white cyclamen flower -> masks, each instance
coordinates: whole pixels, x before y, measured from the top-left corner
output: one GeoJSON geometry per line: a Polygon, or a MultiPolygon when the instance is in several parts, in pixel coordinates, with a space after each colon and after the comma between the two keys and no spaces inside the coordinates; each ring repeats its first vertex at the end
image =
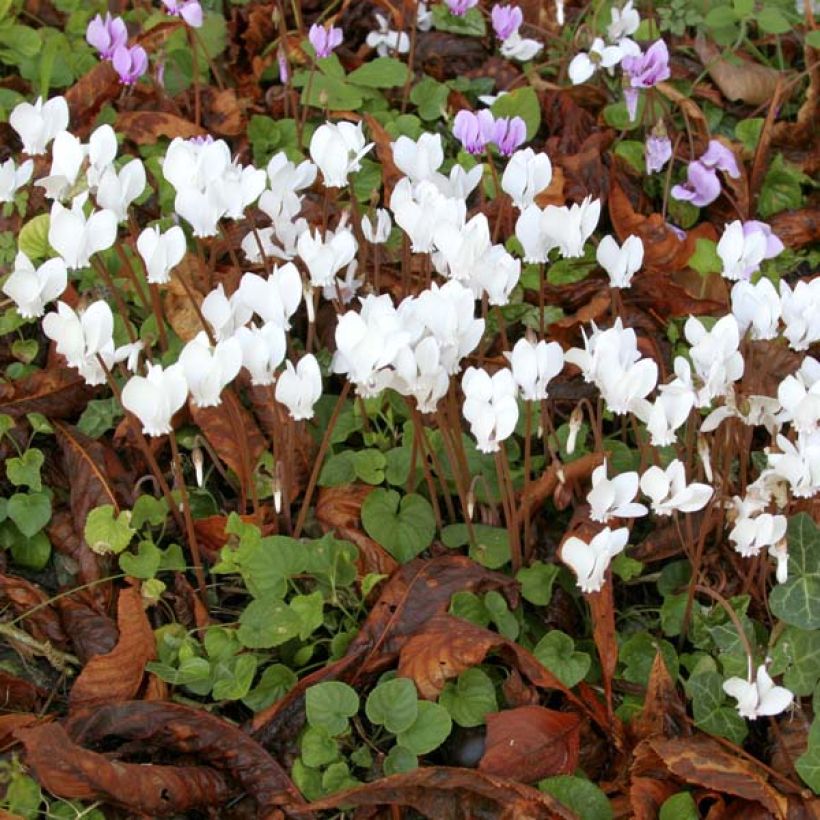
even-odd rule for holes
{"type": "Polygon", "coordinates": [[[98,205],[115,213],[120,223],[127,219],[129,205],[143,193],[146,185],[146,174],[142,160],[134,159],[126,164],[118,173],[113,167],[108,169],[102,176],[97,189],[96,200],[98,205]]]}
{"type": "Polygon", "coordinates": [[[647,469],[640,478],[640,489],[652,502],[652,510],[658,515],[665,516],[677,512],[688,513],[697,511],[705,507],[712,496],[714,490],[706,484],[694,483],[687,485],[684,464],[676,458],[664,470],[656,465],[647,469]]]}
{"type": "Polygon", "coordinates": [[[477,449],[486,453],[491,453],[499,450],[500,443],[509,437],[513,432],[518,419],[518,406],[515,398],[516,387],[512,372],[508,369],[499,370],[492,377],[483,369],[471,367],[466,370],[462,379],[462,388],[465,398],[463,409],[464,416],[471,426],[471,431],[476,440],[477,449]]]}
{"type": "Polygon", "coordinates": [[[521,62],[525,62],[534,58],[543,49],[543,44],[536,40],[522,37],[518,31],[514,32],[501,43],[500,48],[500,52],[503,57],[521,62]]]}
{"type": "Polygon", "coordinates": [[[776,686],[767,672],[765,666],[761,665],[757,670],[756,679],[753,681],[734,676],[723,683],[723,690],[729,695],[737,700],[737,708],[740,716],[753,720],[762,716],[772,716],[782,713],[792,704],[794,697],[793,693],[785,687],[776,686]]]}
{"type": "Polygon", "coordinates": [[[787,482],[792,493],[797,497],[810,498],[820,491],[820,429],[810,433],[799,434],[795,444],[783,435],[778,435],[775,440],[781,452],[768,452],[768,462],[774,475],[787,482]]]}
{"type": "Polygon", "coordinates": [[[18,312],[22,318],[35,318],[41,316],[47,303],[59,297],[67,287],[67,267],[61,258],[49,259],[37,268],[24,253],[19,252],[15,258],[14,269],[3,286],[3,293],[14,301],[18,312]]]}
{"type": "Polygon", "coordinates": [[[637,10],[634,9],[633,0],[628,0],[621,10],[614,6],[611,10],[611,22],[607,28],[607,37],[612,42],[617,42],[621,40],[625,37],[629,37],[638,30],[640,23],[640,16],[637,10]]]}
{"type": "Polygon", "coordinates": [[[552,168],[550,159],[546,153],[536,153],[530,147],[514,152],[508,162],[501,179],[501,186],[504,192],[508,194],[517,208],[522,209],[533,204],[535,197],[550,185],[552,178],[552,168]]]}
{"type": "Polygon", "coordinates": [[[105,124],[95,129],[90,136],[87,148],[88,166],[86,172],[86,179],[90,190],[95,190],[104,173],[112,166],[118,151],[118,145],[115,131],[110,125],[105,124]]]}
{"type": "Polygon", "coordinates": [[[716,248],[716,252],[722,263],[722,275],[728,280],[748,280],[759,268],[766,255],[767,239],[763,231],[744,232],[743,224],[740,220],[736,220],[726,226],[716,248]]]}
{"type": "Polygon", "coordinates": [[[596,253],[597,261],[609,276],[611,288],[626,288],[630,287],[632,276],[642,267],[644,255],[644,246],[640,237],[631,234],[620,247],[611,235],[606,235],[599,244],[596,253]]]}
{"type": "Polygon", "coordinates": [[[0,165],[0,202],[12,202],[18,189],[28,183],[32,175],[34,165],[33,160],[27,160],[21,163],[19,167],[15,166],[14,160],[10,158],[0,165]]]}
{"type": "Polygon", "coordinates": [[[570,63],[568,70],[569,76],[573,84],[577,85],[586,82],[600,69],[610,69],[619,64],[625,55],[621,47],[617,45],[606,45],[601,37],[597,37],[593,42],[588,53],[584,52],[577,53],[570,63]]]}
{"type": "Polygon", "coordinates": [[[284,330],[290,329],[290,320],[298,308],[303,296],[302,280],[296,266],[290,262],[284,265],[275,267],[272,273],[266,277],[251,273],[244,273],[237,293],[245,308],[259,316],[264,323],[272,322],[279,325],[284,330]]]}
{"type": "Polygon", "coordinates": [[[19,136],[23,144],[23,151],[30,156],[45,154],[49,142],[59,133],[67,129],[69,121],[69,111],[65,97],[57,96],[45,102],[40,98],[33,104],[26,102],[18,104],[10,114],[9,123],[19,136]]]}
{"type": "Polygon", "coordinates": [[[432,180],[443,162],[444,156],[441,135],[423,131],[417,141],[405,135],[402,135],[391,145],[394,163],[399,170],[414,183],[426,180],[432,180]]]}
{"type": "Polygon", "coordinates": [[[732,543],[735,550],[743,557],[752,557],[758,555],[762,549],[776,544],[785,537],[788,523],[785,516],[762,513],[754,517],[741,518],[737,520],[729,534],[729,539],[732,543]]]}
{"type": "Polygon", "coordinates": [[[346,187],[349,173],[360,170],[360,160],[373,146],[373,142],[366,145],[361,122],[356,125],[348,122],[324,123],[313,134],[309,148],[311,159],[321,170],[326,188],[346,187]]]}
{"type": "Polygon", "coordinates": [[[186,344],[179,356],[179,362],[182,366],[194,404],[199,407],[210,407],[220,405],[222,391],[236,376],[243,365],[243,351],[239,342],[235,337],[218,342],[212,349],[206,334],[203,330],[192,340],[186,344]]]}
{"type": "Polygon", "coordinates": [[[385,209],[381,208],[377,208],[375,212],[375,226],[367,215],[363,215],[361,219],[361,228],[365,239],[372,244],[382,244],[386,242],[390,235],[392,224],[389,212],[385,209]]]}
{"type": "Polygon", "coordinates": [[[311,354],[306,354],[299,362],[295,368],[289,360],[285,362],[286,370],[278,377],[275,393],[276,400],[285,405],[294,420],[306,420],[312,418],[314,413],[314,406],[321,396],[322,389],[321,372],[316,358],[311,354]]]}
{"type": "Polygon", "coordinates": [[[785,378],[778,387],[777,397],[782,408],[777,421],[791,423],[793,428],[800,433],[811,433],[817,429],[820,424],[820,362],[808,355],[796,373],[785,378]]]}
{"type": "Polygon", "coordinates": [[[75,183],[86,154],[86,149],[78,138],[66,130],[56,134],[52,148],[52,162],[49,175],[36,181],[35,185],[44,189],[46,198],[53,199],[62,199],[75,183]]]}
{"type": "Polygon", "coordinates": [[[217,341],[221,341],[231,338],[239,327],[244,326],[252,318],[253,310],[247,305],[238,289],[229,299],[225,294],[223,285],[221,283],[206,296],[201,305],[202,316],[209,324],[217,341]]]}
{"type": "Polygon", "coordinates": [[[811,345],[820,341],[820,276],[809,281],[803,280],[798,281],[793,290],[784,279],[780,279],[780,292],[783,320],[786,327],[783,334],[792,349],[799,351],[806,350],[811,345]]]}
{"type": "Polygon", "coordinates": [[[690,354],[695,371],[704,384],[698,395],[698,406],[705,406],[714,398],[726,395],[734,382],[743,377],[744,367],[744,360],[739,350],[740,337],[738,323],[731,314],[720,318],[708,332],[700,320],[690,317],[685,324],[684,331],[687,341],[691,344],[690,354]]]}
{"type": "Polygon", "coordinates": [[[551,246],[558,248],[562,258],[583,257],[585,243],[597,226],[600,215],[601,203],[599,199],[594,200],[588,195],[580,204],[576,203],[569,207],[549,205],[544,210],[542,220],[542,230],[549,238],[551,246]]]}
{"type": "Polygon", "coordinates": [[[167,284],[170,280],[170,271],[183,260],[186,252],[186,242],[183,230],[178,226],[174,226],[162,234],[159,226],[145,228],[140,234],[136,243],[137,250],[145,265],[148,282],[152,284],[167,284]]]}
{"type": "Polygon", "coordinates": [[[630,533],[626,527],[613,530],[606,526],[602,531],[593,537],[589,543],[575,536],[567,537],[560,550],[560,557],[577,575],[577,583],[582,592],[587,593],[599,592],[603,586],[606,572],[613,558],[624,550],[630,533]]]}
{"type": "Polygon", "coordinates": [[[732,288],[731,295],[732,313],[736,320],[741,334],[745,334],[748,330],[752,339],[768,340],[776,338],[781,311],[780,297],[769,279],[762,277],[756,284],[743,280],[736,282],[732,288]]]}
{"type": "Polygon", "coordinates": [[[357,249],[357,243],[351,231],[345,228],[339,228],[335,232],[327,230],[323,238],[317,228],[314,234],[307,230],[297,240],[297,248],[299,255],[309,270],[311,287],[323,287],[333,283],[333,278],[337,272],[348,265],[354,259],[357,249]]]}
{"type": "Polygon", "coordinates": [[[108,249],[114,244],[117,234],[117,217],[112,211],[104,210],[93,212],[86,218],[83,208],[87,195],[75,197],[70,210],[57,201],[52,205],[48,239],[49,243],[63,259],[70,270],[89,266],[91,256],[96,252],[108,249]]]}
{"type": "Polygon", "coordinates": [[[562,371],[564,363],[563,349],[556,341],[548,343],[542,340],[536,343],[523,338],[518,340],[511,353],[504,353],[510,362],[513,375],[524,399],[528,401],[540,401],[547,398],[549,381],[562,371]]]}
{"type": "Polygon", "coordinates": [[[286,350],[286,340],[284,328],[277,322],[266,322],[261,328],[254,325],[238,328],[235,337],[240,344],[242,352],[242,364],[250,372],[252,385],[271,385],[275,379],[275,371],[285,358],[286,350]]]}
{"type": "Polygon", "coordinates": [[[146,377],[134,376],[123,387],[121,399],[124,408],[135,415],[143,425],[143,433],[152,436],[159,436],[172,433],[171,418],[185,403],[188,393],[188,388],[182,365],[177,363],[165,369],[160,364],[148,364],[146,377]]]}
{"type": "Polygon", "coordinates": [[[644,505],[633,501],[638,491],[639,482],[638,473],[633,471],[619,474],[611,479],[607,477],[607,464],[605,460],[604,463],[595,468],[592,474],[592,488],[587,495],[587,501],[590,506],[590,519],[606,524],[612,517],[623,518],[632,518],[644,516],[649,512],[644,505]]]}

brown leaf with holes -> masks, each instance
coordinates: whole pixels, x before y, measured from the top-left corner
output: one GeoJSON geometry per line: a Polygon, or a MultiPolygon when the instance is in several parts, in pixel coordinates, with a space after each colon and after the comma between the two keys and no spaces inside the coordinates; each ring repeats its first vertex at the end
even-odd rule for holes
{"type": "Polygon", "coordinates": [[[726,98],[732,101],[740,101],[749,105],[761,105],[771,100],[775,93],[778,83],[785,75],[779,71],[749,59],[735,50],[732,55],[740,64],[722,57],[720,49],[699,33],[694,42],[695,51],[712,79],[726,98]]]}
{"type": "Polygon", "coordinates": [[[269,817],[276,806],[304,804],[303,799],[282,768],[265,749],[234,724],[200,709],[167,702],[132,701],[83,710],[71,716],[65,727],[73,740],[84,745],[101,744],[108,746],[113,738],[123,739],[129,747],[138,747],[141,743],[183,756],[187,763],[194,756],[205,766],[231,778],[246,792],[253,796],[258,806],[258,817],[269,817]]]}
{"type": "Polygon", "coordinates": [[[69,701],[72,709],[131,699],[139,692],[143,681],[145,664],[156,658],[156,647],[154,635],[143,608],[142,600],[138,587],[128,587],[120,591],[118,599],[117,616],[119,639],[113,649],[106,654],[93,656],[80,673],[71,690],[69,701]]]}
{"type": "Polygon", "coordinates": [[[259,459],[268,446],[264,437],[248,411],[243,406],[231,390],[225,390],[222,394],[220,404],[214,407],[198,407],[191,400],[189,407],[193,421],[200,429],[210,445],[226,465],[236,473],[245,489],[249,488],[252,474],[259,459]]]}
{"type": "Polygon", "coordinates": [[[480,771],[502,778],[507,778],[529,783],[549,776],[573,773],[578,765],[581,721],[577,714],[552,710],[534,704],[486,715],[487,732],[484,753],[478,767],[480,771]]]}
{"type": "Polygon", "coordinates": [[[355,544],[359,550],[358,568],[361,578],[369,573],[392,574],[399,566],[398,562],[380,545],[362,531],[360,519],[361,506],[374,487],[362,484],[354,484],[342,486],[321,488],[317,498],[315,510],[316,518],[325,531],[333,530],[339,538],[348,540],[355,544]]]}
{"type": "Polygon", "coordinates": [[[17,730],[16,736],[24,745],[26,762],[41,785],[54,795],[65,799],[104,800],[132,812],[156,816],[186,812],[198,807],[217,806],[225,802],[231,793],[225,778],[213,769],[200,766],[183,766],[177,767],[140,763],[126,763],[86,749],[72,741],[62,726],[56,722],[17,730]]]}
{"type": "Polygon", "coordinates": [[[730,794],[762,805],[776,817],[786,820],[788,813],[788,800],[767,782],[765,774],[752,763],[728,751],[714,739],[702,734],[687,738],[652,738],[646,742],[659,757],[672,774],[688,783],[726,794],[730,794]]]}
{"type": "Polygon", "coordinates": [[[30,412],[39,412],[51,419],[62,419],[76,415],[84,409],[93,392],[86,384],[76,369],[65,367],[58,367],[34,372],[29,376],[14,382],[6,382],[0,385],[0,413],[5,413],[17,418],[30,412]]]}
{"type": "Polygon", "coordinates": [[[395,775],[337,793],[299,808],[290,807],[293,814],[336,809],[341,807],[392,806],[410,807],[424,816],[438,820],[461,820],[465,818],[492,818],[496,820],[572,820],[576,815],[550,795],[516,782],[505,780],[471,769],[444,767],[425,767],[403,774],[395,775]]]}
{"type": "Polygon", "coordinates": [[[162,138],[173,139],[179,137],[187,139],[208,133],[205,129],[177,115],[163,111],[141,111],[122,111],[117,116],[115,127],[118,133],[122,133],[125,137],[138,145],[153,145],[162,138]]]}
{"type": "Polygon", "coordinates": [[[88,513],[96,506],[110,505],[114,507],[115,513],[119,513],[122,501],[130,507],[129,478],[115,451],[102,441],[91,439],[72,426],[54,421],[55,436],[62,450],[66,473],[70,480],[71,511],[78,530],[83,532],[88,513]]]}
{"type": "Polygon", "coordinates": [[[476,625],[468,621],[444,614],[431,619],[408,640],[400,650],[398,675],[413,679],[421,697],[429,699],[437,698],[447,681],[458,676],[462,672],[482,662],[490,652],[498,652],[501,656],[535,684],[543,688],[559,690],[574,700],[572,693],[527,650],[500,634],[476,625]]]}

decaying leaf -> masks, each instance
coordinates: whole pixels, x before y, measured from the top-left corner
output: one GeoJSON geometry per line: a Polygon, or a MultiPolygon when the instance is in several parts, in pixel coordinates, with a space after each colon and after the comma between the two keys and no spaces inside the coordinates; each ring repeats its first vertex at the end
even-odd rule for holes
{"type": "Polygon", "coordinates": [[[14,382],[4,382],[0,387],[0,413],[5,413],[17,418],[28,413],[38,412],[52,419],[61,419],[73,416],[84,408],[92,393],[76,369],[65,367],[52,367],[46,370],[37,371],[26,377],[14,382]]]}
{"type": "Polygon", "coordinates": [[[173,139],[179,137],[186,139],[202,135],[208,132],[191,122],[171,113],[162,111],[123,111],[118,114],[115,126],[118,133],[122,133],[127,138],[138,145],[147,145],[154,144],[161,138],[173,139]]]}
{"type": "Polygon", "coordinates": [[[536,781],[548,776],[573,773],[577,767],[580,742],[581,719],[574,713],[551,710],[537,705],[530,705],[486,715],[487,731],[485,751],[479,765],[479,770],[497,777],[512,779],[527,783],[536,781]]]}

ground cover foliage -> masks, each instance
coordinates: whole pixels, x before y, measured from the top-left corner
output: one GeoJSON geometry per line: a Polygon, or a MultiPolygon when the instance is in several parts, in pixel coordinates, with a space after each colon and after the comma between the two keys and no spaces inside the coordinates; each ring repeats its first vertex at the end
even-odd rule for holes
{"type": "Polygon", "coordinates": [[[0,265],[0,481],[0,809],[5,817],[354,817],[807,818],[816,816],[820,789],[820,363],[817,4],[776,0],[628,3],[345,0],[338,2],[0,0],[0,265]]]}

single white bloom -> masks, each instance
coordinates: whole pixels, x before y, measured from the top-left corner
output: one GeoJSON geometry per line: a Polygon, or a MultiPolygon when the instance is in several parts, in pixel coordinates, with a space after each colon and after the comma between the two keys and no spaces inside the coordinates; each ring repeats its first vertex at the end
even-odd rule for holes
{"type": "Polygon", "coordinates": [[[355,298],[364,281],[364,280],[355,276],[358,269],[358,261],[354,258],[347,266],[344,277],[336,276],[331,284],[324,286],[322,291],[323,297],[329,301],[336,299],[340,301],[342,305],[347,305],[355,298]]]}
{"type": "Polygon", "coordinates": [[[717,244],[716,251],[722,263],[722,275],[728,280],[748,280],[759,268],[766,255],[767,239],[764,233],[759,231],[744,233],[743,225],[740,220],[736,220],[726,226],[722,235],[717,244]]]}
{"type": "Polygon", "coordinates": [[[276,266],[270,275],[266,278],[253,273],[244,273],[237,293],[246,310],[256,313],[264,323],[272,322],[279,325],[284,331],[290,329],[290,320],[300,305],[303,293],[302,282],[299,272],[294,264],[288,263],[281,266],[276,266]]]}
{"type": "Polygon", "coordinates": [[[211,327],[216,341],[222,341],[231,338],[238,328],[248,323],[253,315],[253,309],[248,306],[238,289],[230,298],[226,297],[223,286],[221,283],[206,296],[201,305],[201,310],[203,317],[211,327]]]}
{"type": "Polygon", "coordinates": [[[26,102],[18,104],[10,114],[9,123],[19,136],[23,144],[23,151],[30,156],[45,154],[49,142],[59,133],[67,129],[69,122],[69,111],[65,97],[57,96],[45,102],[40,98],[33,104],[26,102]]]}
{"type": "Polygon", "coordinates": [[[737,700],[737,708],[740,716],[753,720],[762,716],[772,716],[782,713],[793,703],[794,694],[787,688],[775,685],[766,670],[765,665],[760,665],[757,670],[756,679],[753,681],[734,676],[723,683],[723,688],[726,693],[737,700]]]}
{"type": "Polygon", "coordinates": [[[377,208],[375,212],[375,226],[366,214],[361,217],[361,228],[365,239],[372,244],[384,244],[389,238],[392,226],[392,222],[388,210],[381,208],[377,208]]]}
{"type": "Polygon", "coordinates": [[[112,211],[104,210],[93,212],[86,218],[83,208],[87,195],[75,197],[69,210],[56,200],[52,206],[48,237],[49,244],[58,252],[69,269],[76,269],[86,267],[90,264],[90,257],[95,253],[109,248],[114,244],[117,234],[117,216],[112,211]]]}
{"type": "Polygon", "coordinates": [[[221,177],[210,184],[207,190],[218,202],[224,216],[236,220],[244,218],[245,209],[256,201],[265,189],[267,178],[265,170],[256,168],[252,165],[242,166],[237,163],[231,163],[221,177]]]}
{"type": "Polygon", "coordinates": [[[270,189],[262,193],[259,203],[260,209],[264,211],[275,221],[278,214],[283,213],[289,217],[297,216],[301,206],[299,192],[311,186],[315,181],[318,170],[315,164],[307,160],[302,161],[298,166],[287,158],[285,152],[279,152],[270,159],[266,169],[270,189]]]}
{"type": "Polygon", "coordinates": [[[607,465],[605,461],[592,472],[592,488],[587,495],[587,501],[590,506],[590,519],[606,524],[612,517],[623,518],[634,518],[646,515],[648,511],[644,505],[633,501],[638,491],[639,481],[637,472],[632,471],[619,474],[611,479],[607,477],[607,465]]]}
{"type": "Polygon", "coordinates": [[[541,264],[547,262],[549,252],[554,245],[552,238],[545,230],[543,221],[544,211],[535,204],[531,203],[523,206],[515,226],[515,235],[523,247],[524,255],[524,261],[528,263],[541,264]]]}
{"type": "Polygon", "coordinates": [[[752,557],[758,555],[763,548],[772,546],[785,537],[788,523],[785,516],[762,513],[754,517],[738,518],[729,534],[729,539],[732,543],[735,550],[743,557],[752,557]]]}
{"type": "Polygon", "coordinates": [[[406,33],[390,29],[387,18],[375,11],[378,29],[369,32],[366,38],[367,45],[375,50],[379,56],[386,57],[392,53],[403,54],[408,52],[410,48],[410,39],[406,33]]]}
{"type": "Polygon", "coordinates": [[[762,277],[756,284],[743,280],[736,282],[732,288],[731,295],[732,313],[736,320],[741,334],[749,331],[752,339],[768,340],[776,338],[781,311],[780,297],[769,279],[762,277]]]}
{"type": "Polygon", "coordinates": [[[142,423],[144,433],[151,436],[158,436],[172,433],[171,418],[185,403],[188,393],[188,388],[182,365],[177,363],[165,369],[160,364],[148,364],[146,377],[132,376],[123,388],[121,398],[123,406],[127,411],[133,413],[142,423]]]}
{"type": "Polygon", "coordinates": [[[776,579],[779,584],[787,583],[788,577],[788,561],[789,557],[787,540],[785,538],[768,547],[768,555],[776,559],[776,579]]]}
{"type": "Polygon", "coordinates": [[[356,126],[348,122],[330,123],[328,122],[317,128],[311,139],[309,150],[311,158],[321,171],[327,188],[346,187],[349,173],[360,170],[360,159],[373,147],[373,143],[366,144],[360,121],[356,126]]]}
{"type": "Polygon", "coordinates": [[[583,256],[585,243],[597,226],[600,215],[601,203],[599,199],[592,200],[591,196],[587,196],[580,205],[576,203],[569,207],[549,205],[545,208],[542,218],[542,230],[550,238],[550,244],[558,248],[562,257],[569,258],[583,256]]]}
{"type": "Polygon", "coordinates": [[[426,180],[431,180],[442,164],[444,157],[441,135],[423,131],[417,141],[405,135],[401,135],[391,146],[394,162],[397,168],[414,183],[426,180]]]}
{"type": "Polygon", "coordinates": [[[481,258],[491,247],[491,243],[489,223],[485,214],[478,213],[463,225],[459,226],[446,222],[434,229],[433,242],[438,252],[436,259],[439,272],[451,278],[463,281],[468,280],[481,258]]]}
{"type": "Polygon", "coordinates": [[[115,353],[113,341],[113,315],[109,306],[105,301],[99,299],[79,314],[61,300],[57,304],[57,312],[47,314],[43,320],[43,330],[46,336],[56,343],[57,352],[64,356],[69,366],[78,370],[88,385],[92,386],[106,382],[105,372],[96,357],[101,357],[106,368],[110,368],[115,361],[115,353]]]}
{"type": "Polygon", "coordinates": [[[659,386],[659,394],[652,403],[645,400],[633,404],[632,410],[645,425],[651,436],[651,445],[659,447],[667,446],[676,443],[676,430],[685,423],[695,402],[695,392],[691,384],[689,364],[681,357],[676,357],[675,362],[676,378],[668,384],[659,386]]]}
{"type": "Polygon", "coordinates": [[[285,331],[281,325],[272,321],[268,321],[261,328],[253,325],[238,328],[234,336],[241,346],[242,354],[242,364],[250,372],[252,385],[271,385],[275,379],[275,371],[285,358],[286,350],[286,342],[285,331]]]}
{"type": "Polygon", "coordinates": [[[486,453],[491,453],[499,450],[500,443],[509,437],[513,432],[518,419],[518,406],[515,398],[516,387],[512,372],[508,369],[500,369],[492,377],[484,370],[469,366],[462,379],[462,389],[466,398],[462,409],[465,419],[471,424],[471,431],[476,440],[477,449],[486,453]]]}
{"type": "Polygon", "coordinates": [[[535,153],[531,147],[514,151],[508,162],[501,179],[501,187],[511,198],[515,206],[521,210],[533,204],[535,197],[550,185],[552,178],[552,166],[547,153],[535,153]]]}
{"type": "Polygon", "coordinates": [[[560,550],[560,556],[563,562],[569,566],[577,576],[577,583],[582,592],[589,594],[599,592],[603,586],[606,572],[613,558],[622,552],[628,542],[629,532],[625,527],[613,530],[606,526],[588,543],[574,535],[565,540],[560,550]]]}
{"type": "Polygon", "coordinates": [[[432,251],[434,233],[448,223],[458,228],[464,224],[466,219],[466,205],[463,198],[449,198],[442,193],[433,181],[423,181],[414,186],[409,178],[403,177],[394,187],[391,197],[390,206],[397,224],[410,238],[413,252],[424,253],[432,251]]]}
{"type": "Polygon", "coordinates": [[[23,252],[19,252],[15,258],[14,269],[3,285],[3,293],[14,301],[18,312],[22,318],[35,318],[41,316],[47,303],[59,297],[67,287],[67,267],[61,258],[49,259],[37,268],[23,252]]]}
{"type": "Polygon", "coordinates": [[[447,392],[449,385],[449,375],[442,365],[440,345],[434,337],[428,335],[412,349],[408,346],[400,349],[395,361],[396,377],[391,386],[403,395],[413,396],[416,400],[419,412],[424,413],[435,412],[438,402],[447,392]]]}
{"type": "Polygon", "coordinates": [[[820,362],[808,355],[796,373],[785,378],[778,387],[778,400],[782,408],[777,421],[791,423],[794,429],[801,433],[810,433],[816,430],[820,424],[820,362]]]}
{"type": "Polygon", "coordinates": [[[783,320],[786,327],[783,334],[792,349],[801,351],[820,340],[820,277],[816,277],[809,281],[802,279],[798,281],[793,290],[784,279],[780,279],[780,292],[783,320]]]}
{"type": "Polygon", "coordinates": [[[52,148],[52,162],[49,175],[36,181],[35,185],[44,189],[46,198],[51,199],[62,199],[70,190],[74,186],[85,158],[86,150],[79,139],[68,131],[62,131],[56,135],[52,148]]]}
{"type": "Polygon", "coordinates": [[[178,215],[189,223],[196,237],[205,238],[217,235],[219,220],[226,214],[222,201],[212,185],[205,191],[201,191],[193,187],[185,188],[178,191],[175,198],[174,209],[178,215]]]}
{"type": "Polygon", "coordinates": [[[570,63],[568,70],[569,76],[573,84],[577,85],[586,82],[601,68],[610,69],[620,63],[624,55],[622,48],[618,45],[606,45],[601,37],[596,37],[593,42],[588,53],[584,52],[577,53],[570,63]]]}
{"type": "Polygon", "coordinates": [[[95,190],[103,174],[112,166],[118,151],[118,145],[115,131],[109,124],[103,124],[92,132],[87,147],[88,166],[86,172],[86,179],[90,189],[95,190]]]}
{"type": "Polygon", "coordinates": [[[634,9],[633,0],[628,0],[621,10],[614,6],[611,10],[611,22],[607,28],[607,33],[608,39],[612,42],[617,42],[632,35],[638,30],[640,23],[640,16],[637,10],[634,9]]]}
{"type": "Polygon", "coordinates": [[[468,171],[458,164],[453,165],[448,176],[436,172],[429,181],[433,183],[442,195],[452,200],[465,201],[480,183],[484,172],[484,163],[478,163],[468,171]]]}
{"type": "Polygon", "coordinates": [[[543,48],[543,44],[536,40],[522,37],[518,31],[515,31],[500,44],[500,52],[503,57],[521,62],[526,62],[533,59],[543,48]]]}
{"type": "Polygon", "coordinates": [[[186,344],[179,356],[179,363],[182,367],[194,404],[199,407],[210,407],[220,405],[222,391],[237,375],[243,364],[243,352],[239,341],[235,337],[218,342],[212,349],[205,331],[201,331],[195,338],[186,344]]]}
{"type": "Polygon", "coordinates": [[[687,341],[691,344],[690,354],[695,371],[704,385],[698,393],[698,406],[705,406],[715,397],[725,396],[729,391],[733,383],[743,376],[744,368],[744,360],[739,350],[740,335],[738,324],[732,314],[721,317],[708,332],[700,320],[690,316],[684,326],[684,331],[687,341]]]}
{"type": "Polygon", "coordinates": [[[123,222],[127,219],[129,206],[143,193],[146,185],[146,175],[143,163],[140,159],[134,159],[129,162],[118,172],[112,167],[105,171],[100,179],[96,195],[96,200],[98,205],[115,213],[119,222],[123,222]]]}
{"type": "Polygon", "coordinates": [[[665,469],[655,466],[648,468],[640,478],[640,490],[652,500],[652,509],[658,516],[670,515],[674,512],[690,513],[704,508],[713,494],[713,489],[707,485],[698,483],[686,484],[685,468],[681,460],[675,459],[665,469]]]}
{"type": "Polygon", "coordinates": [[[642,240],[638,236],[630,235],[620,247],[611,235],[606,235],[599,244],[596,253],[597,261],[604,269],[609,277],[611,288],[626,288],[630,287],[632,276],[642,267],[644,255],[644,248],[642,240]]]}
{"type": "Polygon", "coordinates": [[[167,284],[170,280],[171,270],[182,261],[186,252],[186,242],[183,230],[178,226],[174,226],[162,234],[159,226],[145,228],[140,234],[136,243],[137,250],[145,265],[148,282],[152,284],[167,284]]]}
{"type": "Polygon", "coordinates": [[[432,27],[433,24],[432,13],[428,8],[427,2],[424,0],[418,0],[417,4],[416,19],[416,26],[419,31],[429,31],[432,27]]]}
{"type": "Polygon", "coordinates": [[[504,353],[510,362],[513,375],[524,399],[528,401],[541,401],[548,397],[548,383],[562,370],[564,363],[564,355],[561,346],[556,342],[548,343],[544,341],[532,342],[525,338],[517,341],[511,353],[504,353]]]}
{"type": "Polygon", "coordinates": [[[507,251],[503,245],[497,244],[491,246],[480,256],[471,272],[467,283],[476,299],[481,299],[486,292],[490,305],[503,306],[507,304],[511,293],[520,280],[521,270],[521,260],[514,257],[507,251]]]}
{"type": "Polygon", "coordinates": [[[12,202],[19,188],[27,184],[31,178],[34,166],[33,160],[29,159],[21,163],[19,167],[16,167],[13,159],[10,158],[0,165],[0,202],[12,202]]]}
{"type": "Polygon", "coordinates": [[[203,192],[215,181],[220,179],[226,174],[231,163],[230,148],[224,140],[198,141],[186,140],[178,137],[172,140],[168,147],[162,164],[164,177],[178,192],[190,189],[203,192]]]}
{"type": "Polygon", "coordinates": [[[332,283],[336,273],[352,261],[357,251],[357,243],[351,231],[346,228],[340,228],[335,231],[326,231],[323,238],[317,228],[314,234],[307,230],[297,240],[297,248],[299,255],[309,270],[311,286],[316,287],[323,287],[332,283]]]}
{"type": "Polygon", "coordinates": [[[315,404],[321,396],[322,388],[321,374],[317,360],[312,354],[306,354],[299,362],[295,368],[289,360],[285,362],[286,370],[278,377],[275,394],[276,400],[285,405],[294,420],[306,420],[313,417],[315,404]]]}
{"type": "Polygon", "coordinates": [[[782,435],[776,436],[776,442],[781,452],[768,452],[768,462],[773,474],[787,482],[794,496],[806,498],[811,498],[820,491],[820,429],[813,432],[799,434],[795,443],[782,435]]]}

